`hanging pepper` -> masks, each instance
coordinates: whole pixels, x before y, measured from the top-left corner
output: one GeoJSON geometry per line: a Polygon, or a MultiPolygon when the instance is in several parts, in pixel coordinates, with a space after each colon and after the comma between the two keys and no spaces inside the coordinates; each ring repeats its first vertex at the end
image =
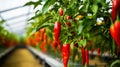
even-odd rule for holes
{"type": "Polygon", "coordinates": [[[81,48],[82,58],[82,65],[85,65],[86,60],[85,55],[85,48],[83,47],[81,48]]]}
{"type": "Polygon", "coordinates": [[[61,27],[61,23],[59,22],[55,22],[54,27],[54,35],[55,41],[58,41],[60,35],[61,27]]]}
{"type": "Polygon", "coordinates": [[[40,35],[38,31],[34,33],[35,39],[38,43],[40,40],[40,35]]]}
{"type": "Polygon", "coordinates": [[[64,12],[62,8],[59,8],[58,11],[61,17],[62,16],[64,15],[64,12]]]}
{"type": "Polygon", "coordinates": [[[120,13],[118,12],[120,8],[119,9],[120,5],[120,1],[118,0],[112,0],[112,20],[115,21],[116,19],[117,13],[120,13]]]}
{"type": "Polygon", "coordinates": [[[67,67],[69,57],[70,53],[70,44],[68,43],[69,44],[64,44],[62,47],[62,56],[64,67],[67,67]]]}
{"type": "Polygon", "coordinates": [[[59,38],[57,42],[58,50],[61,51],[61,43],[59,38]]]}
{"type": "Polygon", "coordinates": [[[66,23],[66,26],[71,26],[71,24],[68,20],[66,23]]]}
{"type": "Polygon", "coordinates": [[[120,46],[120,21],[118,19],[116,22],[115,20],[114,26],[116,33],[115,37],[116,35],[116,43],[118,46],[119,48],[120,46]]]}
{"type": "Polygon", "coordinates": [[[42,28],[41,30],[40,28],[41,38],[40,40],[43,40],[45,31],[45,28],[42,28]]]}
{"type": "Polygon", "coordinates": [[[119,17],[117,15],[117,19],[114,23],[114,25],[112,22],[110,29],[110,33],[116,44],[120,49],[120,34],[119,36],[120,32],[120,24],[119,17]]]}
{"type": "Polygon", "coordinates": [[[89,64],[89,54],[87,48],[85,51],[85,62],[88,67],[89,64]]]}
{"type": "Polygon", "coordinates": [[[100,56],[100,48],[97,49],[98,56],[100,56]]]}
{"type": "Polygon", "coordinates": [[[54,40],[52,43],[53,50],[55,50],[57,47],[57,42],[54,40]]]}

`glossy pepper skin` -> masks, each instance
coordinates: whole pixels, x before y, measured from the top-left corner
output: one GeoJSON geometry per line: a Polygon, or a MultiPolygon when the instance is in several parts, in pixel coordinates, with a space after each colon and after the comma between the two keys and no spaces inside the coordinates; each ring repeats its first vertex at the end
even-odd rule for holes
{"type": "Polygon", "coordinates": [[[114,24],[111,25],[110,29],[110,33],[112,37],[116,43],[116,44],[120,49],[120,21],[118,20],[117,19],[114,23],[114,24]]]}
{"type": "Polygon", "coordinates": [[[116,19],[117,13],[119,12],[120,6],[120,1],[118,0],[112,0],[112,20],[115,21],[116,19]]]}
{"type": "Polygon", "coordinates": [[[110,27],[110,33],[113,39],[116,40],[116,34],[114,25],[113,23],[110,27]]]}
{"type": "Polygon", "coordinates": [[[64,67],[67,67],[69,57],[70,53],[70,44],[68,43],[69,44],[64,44],[62,47],[62,56],[64,67]]]}
{"type": "Polygon", "coordinates": [[[59,42],[58,41],[60,35],[61,27],[61,23],[59,22],[55,22],[54,27],[54,37],[55,41],[59,42]]]}
{"type": "Polygon", "coordinates": [[[60,16],[63,16],[64,14],[64,12],[62,8],[59,8],[58,13],[59,11],[60,16]]]}
{"type": "Polygon", "coordinates": [[[89,54],[87,48],[85,51],[85,58],[86,64],[88,67],[89,63],[89,54]]]}
{"type": "Polygon", "coordinates": [[[114,26],[116,33],[115,37],[116,35],[115,39],[117,40],[115,40],[118,47],[120,47],[120,21],[118,20],[119,21],[115,21],[114,26]]]}
{"type": "Polygon", "coordinates": [[[85,65],[86,60],[85,55],[85,48],[83,47],[81,48],[82,58],[82,65],[85,65]]]}

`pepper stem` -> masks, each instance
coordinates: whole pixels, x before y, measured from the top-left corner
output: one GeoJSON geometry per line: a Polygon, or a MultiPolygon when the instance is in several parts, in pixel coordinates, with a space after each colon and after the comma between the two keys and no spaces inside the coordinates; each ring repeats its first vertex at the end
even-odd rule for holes
{"type": "Polygon", "coordinates": [[[120,21],[119,18],[119,14],[117,12],[117,20],[115,21],[120,21]]]}
{"type": "Polygon", "coordinates": [[[111,17],[110,18],[111,27],[113,25],[113,21],[111,17]]]}

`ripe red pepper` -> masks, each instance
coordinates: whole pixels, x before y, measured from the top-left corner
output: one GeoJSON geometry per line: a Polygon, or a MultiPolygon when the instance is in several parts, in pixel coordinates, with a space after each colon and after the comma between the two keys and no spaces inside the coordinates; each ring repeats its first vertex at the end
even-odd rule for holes
{"type": "Polygon", "coordinates": [[[52,43],[53,50],[55,50],[57,47],[57,42],[54,40],[52,43]]]}
{"type": "Polygon", "coordinates": [[[113,39],[116,40],[116,33],[115,28],[113,23],[110,27],[110,33],[113,39]]]}
{"type": "Polygon", "coordinates": [[[85,65],[86,60],[85,55],[85,48],[83,47],[81,48],[82,58],[82,65],[85,65]]]}
{"type": "Polygon", "coordinates": [[[57,42],[58,50],[61,51],[61,43],[59,38],[57,42]]]}
{"type": "Polygon", "coordinates": [[[71,23],[70,22],[66,22],[66,26],[71,26],[71,23]]]}
{"type": "Polygon", "coordinates": [[[115,38],[117,39],[115,40],[117,45],[118,45],[119,48],[120,46],[120,21],[118,20],[119,21],[115,21],[114,26],[116,33],[115,37],[116,36],[115,38]]]}
{"type": "Polygon", "coordinates": [[[40,28],[41,38],[40,40],[43,40],[45,31],[45,28],[42,28],[41,30],[40,28]]]}
{"type": "Polygon", "coordinates": [[[97,49],[98,56],[100,56],[100,48],[97,49]]]}
{"type": "Polygon", "coordinates": [[[61,23],[59,22],[55,22],[54,27],[54,35],[55,41],[58,41],[60,35],[61,27],[61,23]]]}
{"type": "Polygon", "coordinates": [[[112,0],[112,20],[115,21],[116,19],[117,14],[119,10],[120,2],[119,0],[112,0]]]}
{"type": "Polygon", "coordinates": [[[38,31],[34,33],[35,39],[38,43],[40,40],[40,35],[38,31]]]}
{"type": "Polygon", "coordinates": [[[71,16],[68,16],[66,17],[68,21],[69,20],[71,19],[71,16]]]}
{"type": "Polygon", "coordinates": [[[85,62],[88,67],[89,64],[89,55],[88,50],[85,50],[85,62]]]}
{"type": "Polygon", "coordinates": [[[46,54],[47,50],[45,47],[46,43],[47,42],[43,41],[40,46],[41,49],[44,54],[45,52],[46,54]]]}
{"type": "Polygon", "coordinates": [[[64,14],[64,12],[62,8],[59,8],[58,13],[59,11],[60,16],[63,16],[64,14]]]}
{"type": "Polygon", "coordinates": [[[62,56],[64,67],[67,67],[69,57],[70,53],[70,44],[68,43],[69,44],[64,44],[62,47],[62,56]]]}

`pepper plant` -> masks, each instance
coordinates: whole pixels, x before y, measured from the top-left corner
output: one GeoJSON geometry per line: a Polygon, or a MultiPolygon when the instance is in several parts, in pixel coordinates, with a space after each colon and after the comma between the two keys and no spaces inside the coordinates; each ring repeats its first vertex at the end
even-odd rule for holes
{"type": "MultiPolygon", "coordinates": [[[[79,49],[81,49],[82,56],[86,56],[84,57],[86,58],[82,57],[83,62],[82,60],[83,65],[87,66],[89,65],[88,58],[88,51],[97,50],[98,54],[99,55],[100,55],[107,51],[114,56],[115,54],[114,52],[116,47],[115,43],[116,44],[110,34],[110,30],[109,30],[111,23],[110,19],[111,17],[111,8],[112,10],[112,18],[114,18],[113,15],[114,12],[111,3],[114,3],[110,0],[39,0],[35,2],[31,1],[25,4],[25,6],[29,5],[33,5],[34,7],[34,9],[39,6],[41,5],[43,9],[39,9],[35,12],[35,16],[32,17],[28,23],[30,25],[27,30],[27,32],[28,36],[32,36],[36,31],[38,31],[43,28],[46,28],[46,33],[51,40],[53,40],[53,46],[59,48],[59,51],[61,51],[63,46],[67,44],[70,44],[70,59],[75,62],[75,56],[79,53],[79,49]]],[[[62,52],[63,54],[64,52],[64,48],[62,52]]],[[[64,62],[64,58],[63,56],[63,60],[64,62]]],[[[118,8],[119,9],[120,11],[120,8],[118,8]]],[[[67,57],[69,57],[68,55],[67,57]]],[[[65,61],[67,61],[66,59],[65,61]]],[[[66,67],[66,65],[64,66],[66,67]]],[[[80,59],[80,56],[79,57],[80,59]]]]}

